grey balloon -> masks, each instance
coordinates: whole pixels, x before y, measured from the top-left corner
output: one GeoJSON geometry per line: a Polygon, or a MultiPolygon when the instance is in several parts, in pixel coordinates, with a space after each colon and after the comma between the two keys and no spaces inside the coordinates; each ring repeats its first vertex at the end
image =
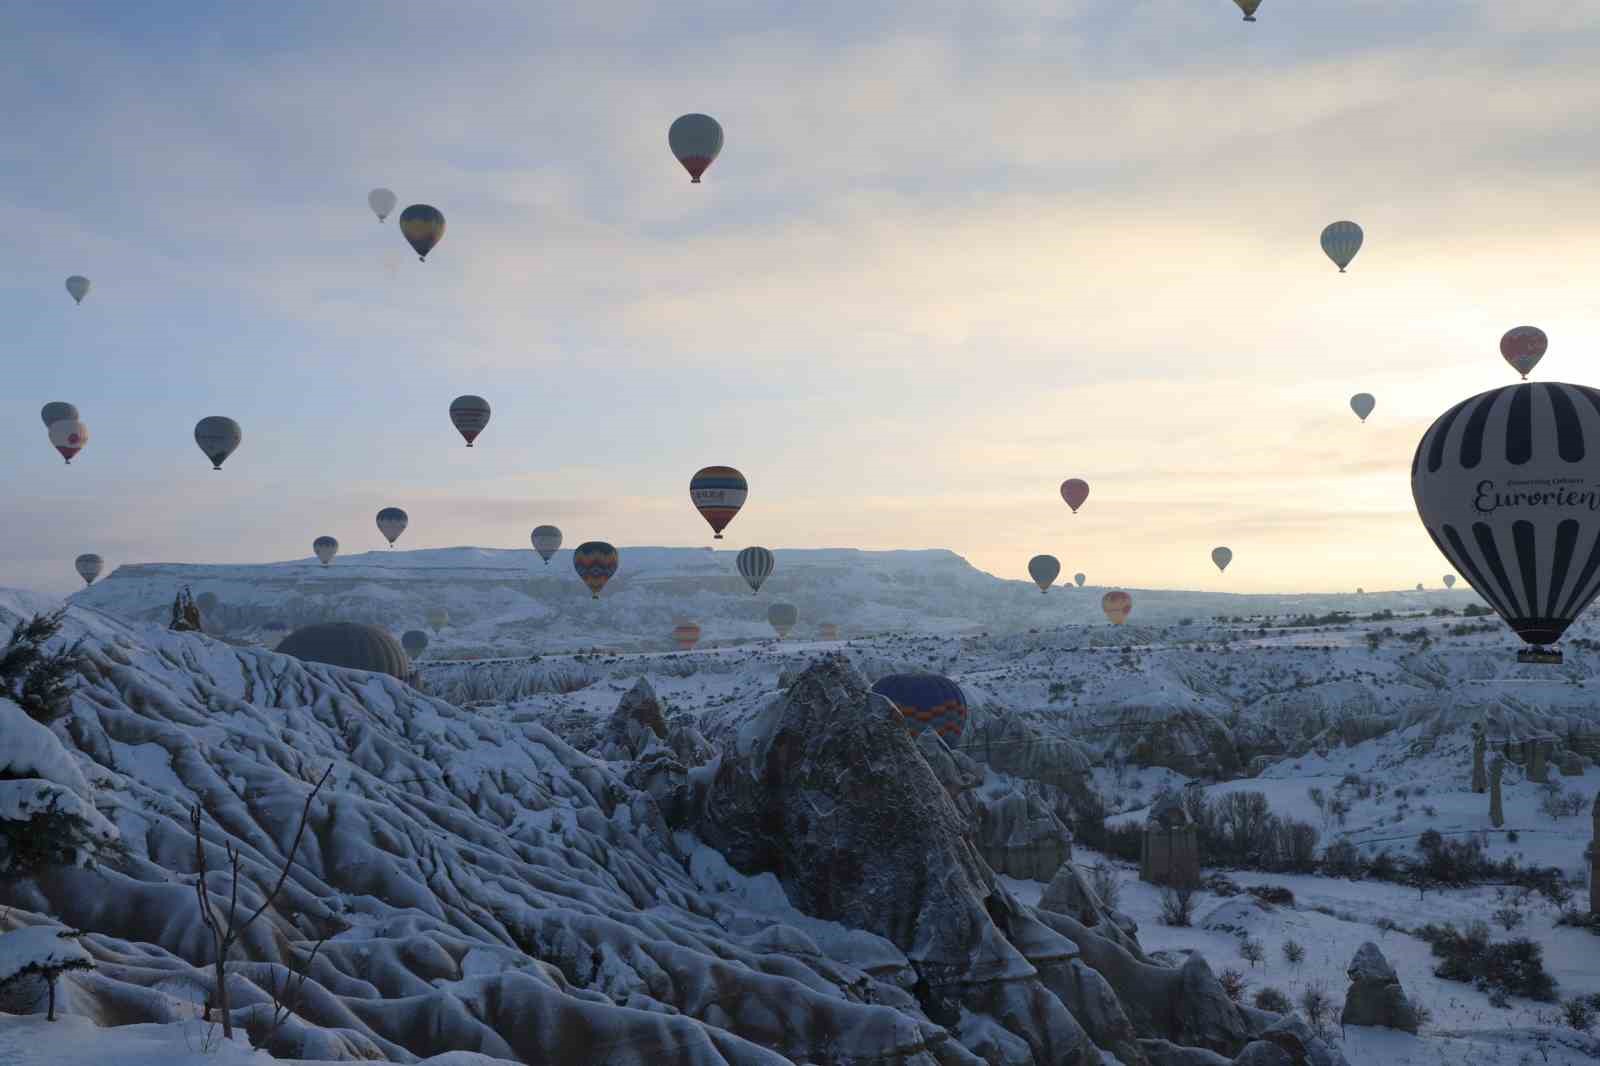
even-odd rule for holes
{"type": "Polygon", "coordinates": [[[736,567],[741,576],[756,594],[775,568],[775,558],[772,552],[764,547],[752,546],[741,550],[736,558],[736,567]]]}
{"type": "Polygon", "coordinates": [[[230,418],[222,416],[208,416],[197,423],[194,432],[194,439],[202,451],[213,463],[213,470],[220,470],[223,463],[239,446],[242,441],[242,431],[238,423],[230,418]]]}
{"type": "Polygon", "coordinates": [[[313,543],[313,550],[316,556],[324,567],[328,566],[339,551],[339,543],[336,538],[324,535],[316,538],[313,543]]]}
{"type": "Polygon", "coordinates": [[[74,275],[67,278],[65,282],[65,287],[74,300],[76,304],[80,304],[89,291],[92,283],[86,278],[78,275],[74,275]]]}
{"type": "Polygon", "coordinates": [[[693,113],[680,116],[669,129],[669,149],[689,173],[693,183],[700,183],[703,172],[717,157],[723,146],[724,137],[722,127],[714,118],[704,114],[693,113]]]}
{"type": "Polygon", "coordinates": [[[403,680],[410,675],[410,662],[404,650],[391,634],[376,626],[347,622],[335,622],[311,625],[297,630],[285,637],[275,650],[303,661],[386,674],[403,680]]]}
{"type": "Polygon", "coordinates": [[[1037,555],[1029,560],[1027,567],[1028,571],[1033,580],[1039,587],[1042,594],[1053,584],[1062,569],[1059,560],[1050,555],[1037,555]]]}
{"type": "Polygon", "coordinates": [[[79,411],[73,404],[63,401],[52,401],[42,406],[41,413],[41,420],[47,428],[57,422],[64,421],[78,421],[80,417],[79,411]]]}
{"type": "Polygon", "coordinates": [[[430,643],[430,639],[427,633],[421,630],[414,629],[405,631],[401,638],[402,645],[407,654],[413,659],[420,658],[430,643]]]}
{"type": "Polygon", "coordinates": [[[1082,572],[1074,574],[1074,582],[1079,587],[1083,587],[1086,581],[1086,575],[1082,572]]]}
{"type": "Polygon", "coordinates": [[[1375,398],[1369,393],[1359,393],[1352,396],[1350,400],[1350,407],[1358,416],[1363,423],[1375,408],[1375,398]]]}
{"type": "Polygon", "coordinates": [[[769,607],[768,616],[769,623],[782,639],[796,623],[798,618],[798,612],[796,606],[786,603],[774,603],[769,607]]]}
{"type": "Polygon", "coordinates": [[[1360,250],[1364,241],[1364,233],[1359,225],[1350,221],[1338,221],[1328,225],[1322,232],[1320,240],[1321,246],[1325,253],[1338,267],[1341,273],[1346,272],[1346,268],[1360,250]]]}
{"type": "Polygon", "coordinates": [[[91,585],[103,571],[104,561],[100,554],[86,553],[78,556],[75,560],[75,570],[85,582],[86,586],[91,585]]]}
{"type": "Polygon", "coordinates": [[[376,521],[378,527],[387,540],[392,550],[395,542],[408,526],[409,520],[405,511],[396,507],[387,507],[377,512],[376,521]]]}

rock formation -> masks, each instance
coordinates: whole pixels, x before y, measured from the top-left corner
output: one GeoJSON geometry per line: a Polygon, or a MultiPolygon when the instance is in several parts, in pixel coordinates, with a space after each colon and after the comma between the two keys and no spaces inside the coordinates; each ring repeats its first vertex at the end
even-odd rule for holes
{"type": "Polygon", "coordinates": [[[1491,764],[1490,771],[1490,810],[1489,815],[1491,823],[1495,828],[1501,828],[1504,823],[1502,795],[1502,780],[1506,759],[1502,756],[1496,755],[1491,764]]]}
{"type": "Polygon", "coordinates": [[[1591,914],[1600,916],[1600,793],[1597,793],[1592,813],[1593,835],[1589,851],[1590,857],[1590,898],[1591,914]]]}
{"type": "Polygon", "coordinates": [[[1148,817],[1142,844],[1140,879],[1149,883],[1169,885],[1197,885],[1200,879],[1200,865],[1197,828],[1191,823],[1179,793],[1168,791],[1156,800],[1148,817]]]}
{"type": "Polygon", "coordinates": [[[637,759],[652,744],[667,741],[669,733],[659,700],[648,680],[641,676],[627,693],[623,696],[608,722],[600,744],[600,756],[607,759],[637,759]]]}
{"type": "Polygon", "coordinates": [[[168,629],[181,632],[200,632],[204,630],[199,608],[195,603],[188,586],[183,586],[174,597],[168,629]]]}
{"type": "Polygon", "coordinates": [[[1485,761],[1487,742],[1486,732],[1481,722],[1474,722],[1472,726],[1473,742],[1473,756],[1471,786],[1472,792],[1480,794],[1486,792],[1488,785],[1485,761]]]}
{"type": "Polygon", "coordinates": [[[1526,761],[1528,781],[1541,784],[1548,782],[1548,756],[1552,745],[1549,737],[1537,736],[1528,740],[1526,761]]]}
{"type": "Polygon", "coordinates": [[[1417,1012],[1407,998],[1393,969],[1375,943],[1369,941],[1361,945],[1346,971],[1351,981],[1341,1015],[1341,1024],[1388,1028],[1417,1033],[1419,1026],[1417,1012]]]}

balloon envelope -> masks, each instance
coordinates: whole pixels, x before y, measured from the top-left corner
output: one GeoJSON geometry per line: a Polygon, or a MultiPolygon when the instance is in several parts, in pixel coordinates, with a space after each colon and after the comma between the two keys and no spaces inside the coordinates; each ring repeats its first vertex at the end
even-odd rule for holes
{"type": "Polygon", "coordinates": [[[690,174],[692,183],[700,183],[702,175],[720,153],[723,145],[723,131],[716,119],[703,114],[694,113],[681,116],[672,123],[669,129],[669,149],[690,174]]]}
{"type": "Polygon", "coordinates": [[[80,304],[89,291],[92,283],[86,278],[78,275],[74,275],[67,278],[65,282],[65,287],[76,303],[80,304]]]}
{"type": "Polygon", "coordinates": [[[1060,562],[1052,555],[1036,555],[1028,562],[1028,572],[1043,594],[1053,584],[1060,572],[1060,562]]]}
{"type": "Polygon", "coordinates": [[[713,530],[715,539],[721,539],[723,530],[733,519],[742,507],[748,495],[748,485],[743,475],[736,469],[726,466],[709,466],[697,471],[690,480],[690,495],[694,505],[713,530]]]}
{"type": "Polygon", "coordinates": [[[540,525],[533,529],[530,536],[533,547],[547,565],[550,559],[559,548],[562,542],[562,534],[559,528],[552,525],[540,525]]]}
{"type": "Polygon", "coordinates": [[[237,421],[223,416],[208,416],[197,423],[194,432],[194,439],[202,451],[213,463],[213,470],[220,470],[224,461],[238,448],[242,440],[242,431],[237,421]]]}
{"type": "Polygon", "coordinates": [[[1116,590],[1105,593],[1102,599],[1102,609],[1108,619],[1114,624],[1123,624],[1131,611],[1132,605],[1132,597],[1124,591],[1116,590]]]}
{"type": "Polygon", "coordinates": [[[840,639],[840,631],[837,623],[830,623],[824,622],[819,627],[819,638],[824,641],[836,641],[840,639]]]}
{"type": "Polygon", "coordinates": [[[672,637],[681,651],[691,651],[699,641],[701,634],[701,627],[694,622],[684,621],[676,624],[672,632],[672,637]]]}
{"type": "Polygon", "coordinates": [[[381,223],[393,210],[397,203],[397,195],[389,189],[380,187],[370,190],[367,201],[381,223]]]}
{"type": "Polygon", "coordinates": [[[87,553],[77,556],[74,564],[76,571],[85,582],[86,586],[91,585],[103,571],[105,561],[99,554],[87,553]]]}
{"type": "Polygon", "coordinates": [[[339,542],[331,536],[318,536],[313,543],[313,551],[323,566],[328,566],[339,551],[339,542]]]}
{"type": "Polygon", "coordinates": [[[871,691],[890,700],[915,734],[930,728],[952,745],[959,740],[968,716],[968,705],[961,687],[948,677],[929,673],[891,674],[872,684],[871,691]]]}
{"type": "Polygon", "coordinates": [[[1359,225],[1350,221],[1338,221],[1327,226],[1321,234],[1321,246],[1325,253],[1339,268],[1342,274],[1359,251],[1364,241],[1364,233],[1359,225]]]}
{"type": "Polygon", "coordinates": [[[1479,394],[1448,409],[1422,436],[1412,462],[1412,491],[1419,515],[1435,545],[1452,565],[1527,644],[1542,645],[1555,642],[1600,590],[1600,427],[1600,390],[1562,383],[1520,383],[1479,394]]]}
{"type": "Polygon", "coordinates": [[[780,639],[784,638],[796,623],[798,618],[798,611],[794,605],[786,603],[774,603],[769,607],[768,616],[769,623],[777,633],[780,639]]]}
{"type": "Polygon", "coordinates": [[[415,204],[406,208],[400,216],[399,227],[402,234],[419,256],[419,260],[424,260],[445,234],[446,224],[443,214],[431,205],[415,204]]]}
{"type": "Polygon", "coordinates": [[[80,418],[78,410],[73,404],[62,401],[53,401],[44,404],[41,410],[41,420],[47,429],[56,422],[63,421],[76,421],[80,418]]]}
{"type": "Polygon", "coordinates": [[[378,512],[376,518],[377,526],[392,548],[395,542],[408,526],[409,521],[407,513],[400,508],[392,507],[386,507],[378,512]]]}
{"type": "Polygon", "coordinates": [[[1504,359],[1526,380],[1528,373],[1536,366],[1548,349],[1548,338],[1540,328],[1531,326],[1518,326],[1505,333],[1500,341],[1500,350],[1504,359]]]}
{"type": "Polygon", "coordinates": [[[426,616],[427,624],[433,629],[436,634],[449,623],[449,614],[447,609],[441,606],[435,606],[428,610],[426,616]]]}
{"type": "Polygon", "coordinates": [[[593,599],[597,599],[600,591],[617,571],[619,564],[619,554],[616,548],[607,542],[590,541],[579,545],[574,551],[573,564],[578,575],[589,588],[593,599]]]}
{"type": "Polygon", "coordinates": [[[1243,13],[1243,20],[1249,22],[1256,21],[1255,13],[1259,7],[1261,0],[1234,0],[1243,13]]]}
{"type": "Polygon", "coordinates": [[[1086,575],[1082,572],[1074,574],[1074,582],[1079,587],[1083,587],[1086,581],[1086,575]]]}
{"type": "Polygon", "coordinates": [[[472,447],[474,441],[490,421],[491,409],[487,401],[481,397],[473,395],[461,395],[450,403],[449,414],[452,423],[465,440],[468,447],[472,447]]]}
{"type": "Polygon", "coordinates": [[[775,558],[772,552],[763,547],[754,546],[741,550],[736,559],[736,565],[739,572],[753,592],[757,592],[775,568],[775,558]]]}
{"type": "Polygon", "coordinates": [[[427,648],[430,642],[428,634],[422,630],[413,629],[405,632],[401,638],[402,645],[408,656],[414,659],[419,658],[427,648]]]}
{"type": "Polygon", "coordinates": [[[1452,589],[1457,580],[1456,575],[1452,574],[1447,574],[1443,576],[1443,583],[1447,589],[1452,589]]]}
{"type": "Polygon", "coordinates": [[[1086,500],[1089,493],[1089,486],[1084,480],[1074,478],[1064,481],[1060,487],[1060,493],[1063,499],[1075,514],[1086,500]]]}
{"type": "Polygon", "coordinates": [[[1363,423],[1375,408],[1375,399],[1371,394],[1359,393],[1352,396],[1349,402],[1350,407],[1358,416],[1363,423]]]}
{"type": "Polygon", "coordinates": [[[81,420],[59,420],[50,424],[48,434],[50,442],[69,464],[74,456],[88,443],[89,437],[86,425],[81,420]]]}
{"type": "Polygon", "coordinates": [[[1220,546],[1212,550],[1211,557],[1213,562],[1218,567],[1219,571],[1224,571],[1231,561],[1233,554],[1230,549],[1224,546],[1220,546]]]}

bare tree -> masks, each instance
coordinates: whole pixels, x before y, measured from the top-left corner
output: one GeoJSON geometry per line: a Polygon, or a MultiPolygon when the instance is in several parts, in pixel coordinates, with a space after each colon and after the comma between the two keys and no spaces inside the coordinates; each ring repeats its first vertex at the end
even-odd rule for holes
{"type": "Polygon", "coordinates": [[[211,896],[206,882],[207,862],[202,826],[203,809],[197,804],[190,810],[190,822],[195,837],[197,878],[196,889],[201,919],[211,936],[214,954],[215,988],[209,1006],[214,1005],[220,1011],[224,1038],[232,1040],[233,1032],[226,972],[227,955],[244,933],[274,902],[286,882],[307,824],[312,802],[333,771],[330,763],[307,796],[291,846],[285,857],[277,882],[255,910],[242,920],[238,920],[238,895],[242,856],[230,839],[225,845],[231,880],[230,896],[225,915],[221,917],[213,910],[211,896]]]}
{"type": "Polygon", "coordinates": [[[302,964],[296,967],[286,966],[281,977],[275,969],[269,978],[267,989],[272,1007],[270,1023],[258,1038],[252,1039],[252,1045],[257,1048],[265,1047],[291,1015],[297,1013],[303,999],[305,985],[317,956],[329,936],[325,934],[314,943],[310,952],[302,964]]]}

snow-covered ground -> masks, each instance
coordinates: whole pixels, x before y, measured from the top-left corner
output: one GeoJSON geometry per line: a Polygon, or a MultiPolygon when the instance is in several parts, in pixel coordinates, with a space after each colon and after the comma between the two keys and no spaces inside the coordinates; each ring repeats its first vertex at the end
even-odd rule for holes
{"type": "MultiPolygon", "coordinates": [[[[1540,731],[1570,742],[1600,733],[1594,625],[1580,621],[1563,667],[1522,666],[1497,619],[1462,616],[1470,591],[1263,598],[1138,592],[1137,625],[1107,627],[1094,590],[1038,590],[985,576],[949,553],[780,553],[780,574],[755,598],[731,573],[731,553],[624,548],[624,571],[596,604],[560,555],[545,569],[531,553],[453,549],[257,567],[128,566],[73,598],[65,639],[82,639],[92,664],[48,745],[30,731],[29,773],[118,830],[130,856],[113,872],[69,871],[7,895],[0,930],[54,922],[82,928],[97,971],[62,977],[61,1023],[0,1015],[0,1062],[215,1062],[250,1056],[242,1046],[204,1049],[194,990],[204,981],[187,808],[199,802],[243,849],[252,880],[268,882],[316,769],[335,766],[283,904],[239,952],[237,1005],[259,1002],[274,960],[294,961],[330,928],[314,972],[324,998],[272,1050],[319,1060],[477,1052],[511,1061],[564,1061],[587,1036],[652,1062],[843,1061],[967,1062],[910,999],[907,955],[883,937],[796,911],[775,875],[746,876],[683,827],[665,827],[631,760],[598,760],[567,743],[598,732],[639,677],[647,678],[667,719],[719,744],[736,737],[819,655],[842,652],[867,676],[931,669],[959,680],[973,708],[969,731],[1039,750],[1004,764],[994,745],[966,753],[990,764],[983,791],[1005,793],[1013,775],[1092,786],[1121,821],[1139,821],[1158,791],[1196,781],[1209,793],[1263,791],[1275,813],[1315,824],[1322,838],[1409,854],[1422,831],[1481,835],[1491,855],[1560,868],[1579,881],[1600,772],[1590,760],[1552,780],[1583,797],[1582,814],[1552,819],[1520,765],[1506,767],[1504,828],[1489,826],[1487,796],[1470,792],[1471,724],[1483,721],[1497,745],[1540,731]],[[436,604],[452,617],[420,664],[422,693],[390,679],[295,662],[267,651],[286,625],[340,616],[411,629],[436,604]],[[214,637],[171,633],[159,625],[180,585],[218,596],[214,637]],[[780,598],[801,604],[803,624],[789,641],[772,640],[765,607],[780,598]],[[673,652],[664,637],[679,616],[698,619],[707,638],[695,652],[673,652]],[[1342,820],[1314,802],[1311,789],[1349,802],[1342,820]],[[807,624],[838,623],[847,639],[821,643],[807,624]],[[561,1019],[567,1037],[517,1019],[561,1019]]],[[[1430,1020],[1417,1037],[1355,1029],[1339,1036],[1350,1064],[1581,1062],[1594,1048],[1561,1026],[1555,1006],[1517,1000],[1502,1010],[1469,986],[1436,978],[1427,945],[1403,931],[1430,921],[1485,919],[1498,904],[1492,887],[1431,891],[1308,875],[1231,873],[1239,885],[1284,884],[1295,906],[1260,909],[1249,896],[1203,898],[1191,930],[1161,925],[1158,894],[1124,869],[1122,901],[1147,952],[1190,950],[1289,994],[1320,980],[1340,1003],[1349,959],[1364,940],[1378,943],[1430,1020]],[[1239,956],[1240,936],[1206,921],[1244,928],[1268,950],[1255,968],[1239,956]],[[1297,966],[1280,953],[1288,939],[1307,949],[1297,966]]],[[[1553,925],[1554,911],[1534,899],[1520,933],[1538,941],[1563,997],[1600,993],[1600,936],[1553,925]]],[[[0,590],[0,626],[51,604],[0,590]]],[[[1043,883],[1004,877],[1016,900],[1037,902],[1043,883]]],[[[211,836],[211,869],[221,861],[222,836],[211,836]]]]}

